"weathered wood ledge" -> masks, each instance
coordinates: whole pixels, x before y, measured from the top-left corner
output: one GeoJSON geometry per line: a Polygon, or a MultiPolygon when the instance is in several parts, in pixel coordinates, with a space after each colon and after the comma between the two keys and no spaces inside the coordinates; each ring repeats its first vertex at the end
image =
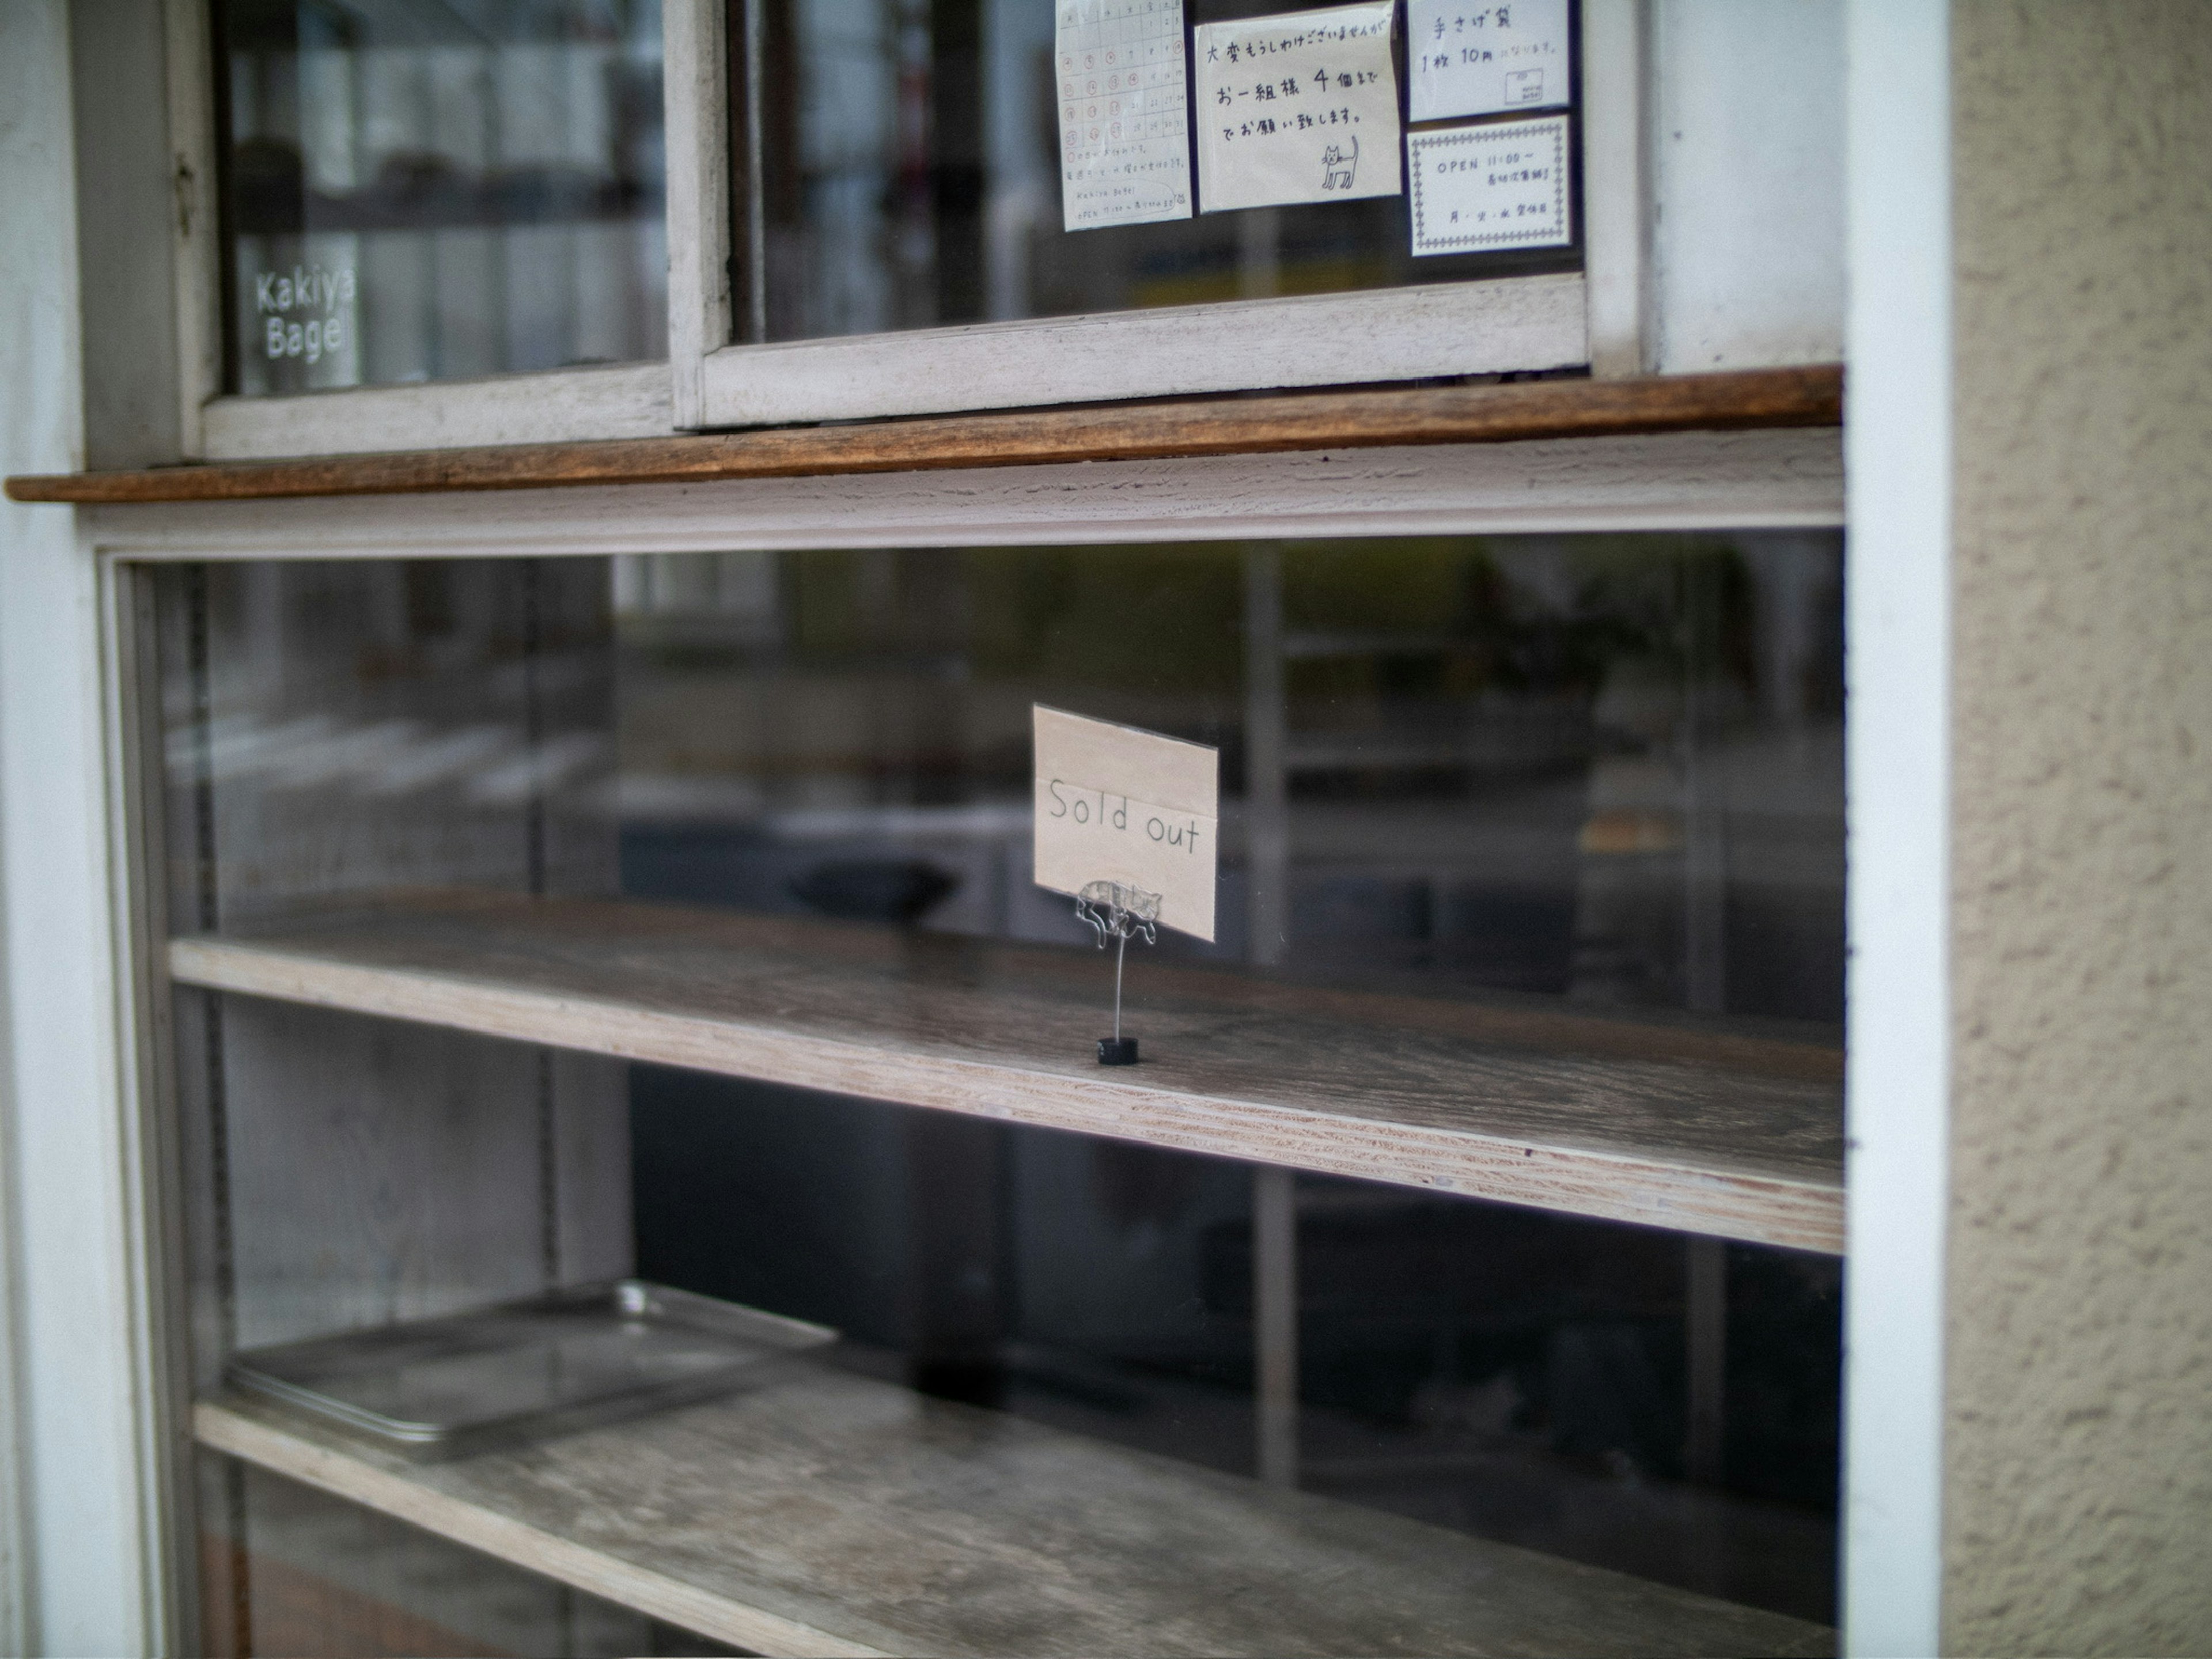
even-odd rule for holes
{"type": "Polygon", "coordinates": [[[1840,1254],[1844,1240],[1840,1056],[1832,1048],[1741,1033],[1642,1025],[1562,1009],[1338,990],[1151,963],[1128,1000],[1147,1058],[1125,1073],[1100,1072],[1082,1036],[1101,1005],[1094,952],[681,907],[456,890],[398,894],[356,909],[301,914],[261,934],[173,939],[167,966],[182,984],[811,1090],[1788,1248],[1840,1254]]]}
{"type": "Polygon", "coordinates": [[[1831,426],[1842,423],[1843,369],[1825,366],[1623,380],[1571,379],[1472,386],[1272,396],[945,416],[723,434],[478,447],[13,477],[6,480],[7,496],[20,502],[149,503],[473,491],[634,483],[662,483],[1462,443],[1480,443],[1687,431],[1831,426]]]}
{"type": "Polygon", "coordinates": [[[1317,1496],[1290,1492],[802,1362],[787,1373],[711,1401],[447,1462],[415,1462],[266,1402],[231,1395],[198,1402],[191,1419],[198,1443],[634,1610],[761,1655],[1517,1655],[1539,1659],[1834,1653],[1836,1632],[1816,1625],[1317,1496]]]}

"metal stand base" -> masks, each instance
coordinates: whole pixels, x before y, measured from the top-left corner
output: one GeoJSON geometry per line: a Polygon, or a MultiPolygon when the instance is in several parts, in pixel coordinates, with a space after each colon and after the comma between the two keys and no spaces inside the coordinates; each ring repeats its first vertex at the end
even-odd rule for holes
{"type": "Polygon", "coordinates": [[[1133,1037],[1101,1037],[1097,1042],[1098,1063],[1103,1066],[1125,1066],[1138,1063],[1138,1040],[1133,1037]]]}

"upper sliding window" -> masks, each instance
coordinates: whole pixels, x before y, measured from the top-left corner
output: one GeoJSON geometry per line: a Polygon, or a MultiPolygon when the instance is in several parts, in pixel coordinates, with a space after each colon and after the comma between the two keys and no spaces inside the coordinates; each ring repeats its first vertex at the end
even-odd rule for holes
{"type": "Polygon", "coordinates": [[[731,0],[736,337],[773,342],[1580,269],[1574,0],[1372,0],[1372,3],[1295,6],[1276,0],[731,0]]]}
{"type": "Polygon", "coordinates": [[[226,0],[216,10],[224,198],[228,391],[255,394],[412,382],[661,358],[667,353],[667,276],[660,0],[226,0]]]}

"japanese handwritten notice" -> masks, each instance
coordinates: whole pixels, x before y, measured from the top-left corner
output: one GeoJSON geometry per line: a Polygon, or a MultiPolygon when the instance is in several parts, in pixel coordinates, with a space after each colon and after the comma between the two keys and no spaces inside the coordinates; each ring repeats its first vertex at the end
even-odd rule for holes
{"type": "Polygon", "coordinates": [[[1063,222],[1067,231],[1188,217],[1191,213],[1188,98],[1182,0],[1058,0],[1055,51],[1060,99],[1063,222]]]}
{"type": "Polygon", "coordinates": [[[1206,211],[1396,195],[1401,191],[1399,104],[1391,47],[1394,3],[1348,6],[1200,26],[1194,32],[1200,207],[1206,211]]]}
{"type": "Polygon", "coordinates": [[[1408,0],[1407,51],[1410,118],[1414,123],[1566,104],[1570,100],[1568,0],[1408,0]]]}
{"type": "Polygon", "coordinates": [[[1563,114],[1534,119],[1413,133],[1407,139],[1411,186],[1412,253],[1417,256],[1569,245],[1573,240],[1567,185],[1568,117],[1563,114]]]}
{"type": "Polygon", "coordinates": [[[1074,896],[1089,883],[1107,879],[1161,895],[1159,923],[1211,942],[1215,937],[1215,894],[1218,847],[1218,751],[1213,748],[1036,705],[1033,707],[1035,761],[1034,879],[1039,887],[1074,896]]]}

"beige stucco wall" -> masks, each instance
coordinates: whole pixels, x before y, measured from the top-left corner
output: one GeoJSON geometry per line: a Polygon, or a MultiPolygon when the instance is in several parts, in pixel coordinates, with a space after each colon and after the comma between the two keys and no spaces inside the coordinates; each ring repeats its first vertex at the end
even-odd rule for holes
{"type": "Polygon", "coordinates": [[[1956,423],[1953,1200],[1948,1288],[1944,1644],[1962,1654],[2212,1652],[2212,0],[1959,0],[1953,7],[1956,423]]]}

